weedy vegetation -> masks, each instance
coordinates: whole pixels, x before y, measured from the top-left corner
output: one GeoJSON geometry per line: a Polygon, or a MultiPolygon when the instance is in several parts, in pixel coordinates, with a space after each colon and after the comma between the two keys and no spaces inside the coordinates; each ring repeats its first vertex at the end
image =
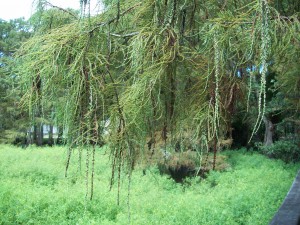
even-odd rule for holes
{"type": "Polygon", "coordinates": [[[74,150],[67,178],[64,174],[67,154],[67,147],[38,148],[33,146],[23,149],[1,144],[0,151],[0,224],[128,224],[128,212],[130,207],[131,224],[231,224],[267,224],[276,212],[287,193],[300,164],[287,164],[280,160],[270,159],[262,155],[244,150],[234,151],[226,151],[221,153],[226,158],[229,165],[224,172],[211,171],[205,180],[199,177],[188,178],[182,183],[177,183],[168,176],[160,174],[158,168],[154,167],[147,168],[145,175],[142,169],[136,168],[132,174],[130,190],[130,195],[128,195],[128,181],[126,173],[121,173],[120,205],[117,205],[118,188],[115,184],[110,191],[110,182],[111,170],[109,162],[109,155],[106,151],[106,147],[96,149],[95,155],[99,163],[95,164],[95,187],[93,201],[89,201],[85,196],[85,170],[79,171],[78,160],[76,149],[74,150]],[[130,205],[127,204],[130,197],[130,205]]]}

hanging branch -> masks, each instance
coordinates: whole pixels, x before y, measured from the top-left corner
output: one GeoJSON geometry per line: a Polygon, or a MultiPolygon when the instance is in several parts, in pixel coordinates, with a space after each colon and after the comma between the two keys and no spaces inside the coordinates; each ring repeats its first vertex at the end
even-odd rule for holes
{"type": "Polygon", "coordinates": [[[98,106],[98,102],[96,97],[94,113],[93,124],[94,125],[93,127],[92,134],[93,132],[92,146],[93,150],[92,151],[92,166],[91,183],[91,189],[90,200],[92,200],[93,199],[94,185],[95,161],[95,149],[98,143],[99,135],[99,131],[98,133],[99,128],[97,114],[98,106]]]}
{"type": "Polygon", "coordinates": [[[270,43],[269,24],[268,25],[269,17],[269,11],[268,4],[266,0],[261,0],[260,4],[261,28],[261,51],[260,56],[261,70],[261,81],[260,88],[258,96],[258,116],[251,135],[249,142],[250,142],[253,136],[258,130],[263,120],[265,114],[266,104],[266,76],[268,64],[267,65],[267,60],[269,52],[270,47],[270,43]]]}
{"type": "Polygon", "coordinates": [[[117,13],[116,20],[119,21],[120,17],[120,0],[118,0],[117,5],[117,13]]]}
{"type": "MultiPolygon", "coordinates": [[[[112,171],[111,184],[110,189],[111,189],[114,182],[114,173],[116,165],[117,162],[118,164],[117,166],[118,170],[118,188],[117,201],[117,205],[121,204],[120,203],[120,189],[121,171],[121,167],[122,161],[121,159],[123,155],[123,148],[120,144],[121,139],[120,139],[124,134],[125,125],[125,121],[120,103],[119,96],[118,92],[115,86],[113,86],[114,93],[116,100],[117,107],[119,115],[119,125],[117,131],[117,145],[119,149],[119,151],[115,149],[115,153],[113,158],[112,167],[112,171]]],[[[113,85],[114,83],[115,85],[115,81],[110,71],[109,62],[110,64],[111,50],[111,46],[110,29],[110,25],[108,25],[108,34],[107,39],[108,53],[107,58],[106,71],[113,85]]]]}
{"type": "Polygon", "coordinates": [[[213,170],[215,170],[217,150],[218,135],[219,125],[219,86],[220,66],[220,62],[221,64],[220,55],[219,44],[217,38],[217,32],[216,30],[213,37],[214,39],[214,65],[215,69],[214,74],[215,74],[214,95],[213,103],[214,109],[213,129],[214,129],[213,147],[214,153],[213,166],[213,170]]]}
{"type": "Polygon", "coordinates": [[[72,153],[72,147],[69,147],[68,149],[68,153],[66,165],[65,170],[65,177],[67,177],[67,174],[69,166],[72,153]]]}

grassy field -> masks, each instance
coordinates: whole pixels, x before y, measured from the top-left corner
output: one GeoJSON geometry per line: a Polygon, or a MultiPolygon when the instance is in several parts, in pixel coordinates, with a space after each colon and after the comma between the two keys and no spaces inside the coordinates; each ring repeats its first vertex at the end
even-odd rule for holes
{"type": "MultiPolygon", "coordinates": [[[[228,161],[231,166],[226,172],[211,172],[207,179],[201,181],[197,178],[190,179],[188,184],[177,184],[166,176],[161,176],[156,168],[149,169],[144,177],[141,170],[136,170],[132,175],[130,202],[131,224],[141,225],[146,224],[202,224],[207,225],[226,224],[230,225],[239,224],[267,224],[276,212],[285,196],[299,168],[300,164],[285,164],[281,161],[271,160],[255,153],[248,153],[244,151],[233,151],[222,153],[228,156],[228,161]]],[[[73,157],[68,178],[64,178],[64,172],[67,149],[62,147],[46,148],[31,147],[26,149],[22,149],[0,144],[0,224],[108,224],[128,224],[127,181],[125,175],[122,179],[122,186],[120,200],[120,206],[116,205],[117,193],[116,187],[109,191],[110,170],[108,158],[104,149],[98,149],[96,157],[96,174],[94,200],[90,202],[85,200],[85,187],[84,168],[82,174],[77,172],[78,166],[77,158],[73,157]]]]}

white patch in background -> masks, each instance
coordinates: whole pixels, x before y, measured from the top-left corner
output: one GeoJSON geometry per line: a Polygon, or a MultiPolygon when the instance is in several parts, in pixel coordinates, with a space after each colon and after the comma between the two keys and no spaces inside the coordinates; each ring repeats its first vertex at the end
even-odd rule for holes
{"type": "MultiPolygon", "coordinates": [[[[33,3],[37,1],[29,0],[0,0],[0,19],[6,20],[9,21],[10,19],[14,19],[24,17],[26,20],[30,18],[30,16],[34,13],[35,9],[35,7],[33,3]]],[[[71,8],[76,10],[80,10],[80,0],[49,0],[47,1],[54,5],[65,9],[67,8],[71,8]]],[[[102,12],[104,7],[100,0],[90,0],[91,5],[90,6],[91,11],[91,15],[95,15],[100,13],[102,12]]]]}

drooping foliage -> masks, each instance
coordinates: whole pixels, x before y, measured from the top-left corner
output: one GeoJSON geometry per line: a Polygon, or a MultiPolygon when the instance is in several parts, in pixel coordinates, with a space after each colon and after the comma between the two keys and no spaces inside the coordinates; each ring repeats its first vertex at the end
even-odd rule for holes
{"type": "MultiPolygon", "coordinates": [[[[299,49],[299,22],[297,14],[282,17],[274,4],[264,0],[222,1],[178,0],[147,0],[141,1],[131,0],[119,1],[106,4],[104,13],[94,16],[84,12],[80,19],[37,35],[28,41],[20,50],[18,54],[19,73],[25,92],[24,101],[29,107],[31,113],[47,102],[53,102],[57,119],[64,129],[64,136],[72,146],[87,146],[87,178],[94,175],[89,167],[94,165],[94,147],[106,139],[111,148],[113,179],[115,175],[120,178],[121,169],[125,168],[130,177],[136,158],[146,150],[152,150],[156,144],[162,149],[179,147],[182,151],[188,149],[183,140],[188,138],[191,148],[198,151],[200,157],[210,146],[216,151],[221,139],[231,139],[232,118],[238,106],[243,105],[252,94],[256,96],[258,113],[253,125],[253,132],[257,131],[264,116],[266,104],[266,76],[269,64],[275,59],[275,55],[282,55],[281,59],[293,59],[289,56],[299,49]],[[260,84],[258,89],[251,89],[252,80],[256,80],[260,84]],[[290,40],[295,40],[295,45],[291,46],[290,40]],[[293,52],[289,51],[288,46],[293,47],[293,52]],[[253,68],[260,73],[253,73],[253,68]],[[158,134],[160,140],[155,139],[158,134]]],[[[81,1],[83,8],[87,9],[88,1],[81,1]]]]}

